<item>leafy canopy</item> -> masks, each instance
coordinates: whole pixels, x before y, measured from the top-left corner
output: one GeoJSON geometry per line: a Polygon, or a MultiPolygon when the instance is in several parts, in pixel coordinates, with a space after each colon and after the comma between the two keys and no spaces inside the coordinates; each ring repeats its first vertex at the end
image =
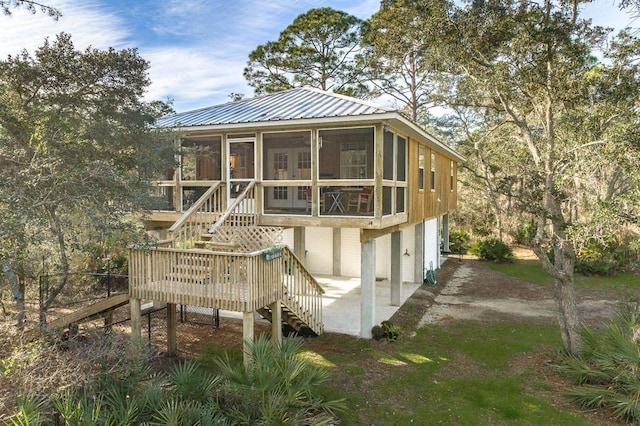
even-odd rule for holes
{"type": "Polygon", "coordinates": [[[300,15],[287,27],[282,31],[278,39],[259,46],[250,53],[244,75],[250,86],[254,88],[256,93],[270,93],[306,85],[345,94],[356,95],[366,91],[365,87],[359,83],[357,70],[355,66],[355,57],[359,49],[361,21],[357,18],[344,12],[325,7],[310,10],[300,15]]]}
{"type": "MultiPolygon", "coordinates": [[[[32,55],[25,51],[0,62],[0,212],[8,214],[0,217],[1,240],[0,257],[8,258],[15,262],[20,255],[30,252],[45,254],[56,269],[67,270],[70,250],[82,252],[86,247],[121,231],[132,230],[136,224],[128,214],[143,211],[151,206],[149,181],[171,166],[173,161],[172,151],[165,135],[149,130],[156,116],[166,111],[166,105],[157,102],[145,103],[141,99],[149,83],[147,74],[148,64],[132,49],[118,51],[112,48],[105,50],[89,48],[83,52],[75,49],[69,34],[60,34],[55,41],[47,41],[32,55]]],[[[132,237],[126,233],[119,233],[124,241],[132,237]]]]}

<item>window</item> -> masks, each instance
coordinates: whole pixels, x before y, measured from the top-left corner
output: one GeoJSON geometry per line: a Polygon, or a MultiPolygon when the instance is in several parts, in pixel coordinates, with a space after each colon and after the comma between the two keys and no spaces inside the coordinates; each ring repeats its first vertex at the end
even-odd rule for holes
{"type": "Polygon", "coordinates": [[[397,136],[397,144],[396,173],[396,180],[402,182],[406,182],[406,139],[400,136],[397,136]]]}
{"type": "Polygon", "coordinates": [[[330,130],[319,130],[318,135],[318,176],[320,180],[331,179],[374,179],[374,128],[369,128],[349,128],[330,130]]]}
{"type": "Polygon", "coordinates": [[[418,165],[419,168],[418,173],[418,189],[420,190],[424,190],[425,167],[425,151],[424,147],[420,146],[419,148],[418,165]]]}
{"type": "Polygon", "coordinates": [[[388,180],[393,180],[394,178],[394,133],[387,130],[384,131],[383,146],[383,179],[388,180]]]}
{"type": "Polygon", "coordinates": [[[180,164],[182,180],[221,180],[221,142],[222,138],[218,136],[210,137],[196,137],[183,139],[181,149],[181,159],[180,164]]]}
{"type": "Polygon", "coordinates": [[[401,213],[405,212],[405,188],[403,187],[397,187],[396,190],[396,207],[395,212],[397,213],[401,213]]]}
{"type": "Polygon", "coordinates": [[[430,189],[431,191],[435,191],[435,186],[436,186],[435,182],[436,168],[436,157],[435,153],[431,150],[430,163],[430,189]]]}
{"type": "Polygon", "coordinates": [[[365,143],[359,142],[354,143],[346,143],[342,144],[340,154],[340,176],[344,179],[361,179],[365,178],[367,153],[365,143]]]}
{"type": "Polygon", "coordinates": [[[295,132],[283,132],[265,133],[262,137],[263,142],[262,175],[264,180],[311,180],[311,131],[297,131],[295,132]]]}
{"type": "Polygon", "coordinates": [[[454,163],[451,159],[450,164],[450,190],[453,192],[455,188],[454,171],[454,163]]]}

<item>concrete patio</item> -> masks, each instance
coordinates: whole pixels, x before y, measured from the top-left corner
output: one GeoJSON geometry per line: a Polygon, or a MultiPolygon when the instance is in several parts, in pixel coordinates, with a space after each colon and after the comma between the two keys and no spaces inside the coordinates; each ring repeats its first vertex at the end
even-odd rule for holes
{"type": "MultiPolygon", "coordinates": [[[[325,333],[337,333],[360,336],[360,302],[361,294],[359,277],[316,276],[316,279],[326,292],[323,296],[323,321],[325,325],[325,333]]],[[[375,312],[376,324],[389,319],[400,307],[390,305],[390,284],[389,280],[376,281],[376,301],[375,312]]],[[[402,287],[401,304],[406,301],[420,285],[418,284],[405,282],[402,287]]]]}

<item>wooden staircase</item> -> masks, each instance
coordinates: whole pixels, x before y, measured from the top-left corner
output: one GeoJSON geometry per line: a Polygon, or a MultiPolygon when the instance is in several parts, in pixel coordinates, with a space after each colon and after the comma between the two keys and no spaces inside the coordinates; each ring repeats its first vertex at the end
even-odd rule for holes
{"type": "Polygon", "coordinates": [[[141,254],[132,252],[132,267],[130,274],[144,275],[133,280],[132,294],[139,298],[172,303],[187,304],[246,312],[255,310],[271,322],[274,315],[270,307],[275,301],[280,303],[283,329],[302,335],[315,336],[322,334],[324,329],[322,321],[322,288],[290,249],[282,244],[282,228],[260,226],[255,209],[255,182],[251,182],[229,207],[223,210],[222,195],[222,186],[218,184],[209,189],[170,229],[171,239],[164,242],[165,247],[158,247],[144,258],[141,254]]]}

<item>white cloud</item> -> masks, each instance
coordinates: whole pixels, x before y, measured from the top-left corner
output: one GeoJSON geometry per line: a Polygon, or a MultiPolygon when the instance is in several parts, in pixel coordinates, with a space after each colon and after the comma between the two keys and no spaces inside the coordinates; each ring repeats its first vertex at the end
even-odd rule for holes
{"type": "Polygon", "coordinates": [[[41,13],[32,14],[24,9],[15,9],[11,16],[1,16],[2,23],[0,27],[0,57],[5,57],[10,54],[15,54],[24,49],[32,52],[41,45],[48,36],[51,40],[60,32],[66,32],[72,35],[72,39],[76,48],[83,49],[91,45],[96,48],[117,47],[127,47],[127,40],[129,33],[121,23],[118,17],[100,7],[99,2],[92,0],[88,0],[81,3],[71,0],[51,0],[46,3],[62,11],[63,16],[57,21],[41,13]]]}
{"type": "Polygon", "coordinates": [[[174,107],[177,111],[182,111],[220,103],[228,101],[228,95],[232,92],[238,92],[249,94],[250,89],[246,85],[242,72],[244,62],[231,63],[225,56],[207,55],[202,50],[193,48],[158,48],[141,53],[151,63],[150,76],[152,83],[146,97],[150,100],[156,99],[163,100],[169,98],[175,100],[174,107]]]}

